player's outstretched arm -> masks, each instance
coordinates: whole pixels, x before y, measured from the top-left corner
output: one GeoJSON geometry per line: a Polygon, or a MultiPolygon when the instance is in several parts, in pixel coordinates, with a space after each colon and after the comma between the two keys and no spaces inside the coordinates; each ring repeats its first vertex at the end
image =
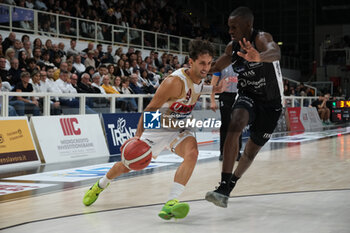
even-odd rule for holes
{"type": "MultiPolygon", "coordinates": [[[[215,113],[217,108],[217,107],[215,99],[215,93],[213,92],[211,94],[210,103],[210,107],[215,113]]],[[[216,86],[220,77],[219,76],[220,73],[214,73],[212,76],[211,84],[213,87],[216,86]]]]}
{"type": "Polygon", "coordinates": [[[280,53],[280,49],[276,42],[274,42],[272,37],[271,34],[264,32],[260,32],[255,41],[256,47],[256,48],[253,47],[250,41],[247,41],[244,37],[243,40],[239,41],[241,48],[245,51],[243,52],[237,52],[237,54],[246,60],[250,62],[271,62],[275,61],[280,60],[281,55],[280,53]]]}
{"type": "MultiPolygon", "coordinates": [[[[144,110],[145,111],[155,111],[161,108],[163,104],[167,102],[169,100],[180,96],[182,91],[183,86],[183,82],[178,77],[174,76],[170,76],[165,79],[157,89],[157,90],[154,96],[151,101],[148,105],[144,110]]],[[[137,137],[141,136],[144,130],[143,125],[143,113],[140,118],[135,136],[137,137]]]]}

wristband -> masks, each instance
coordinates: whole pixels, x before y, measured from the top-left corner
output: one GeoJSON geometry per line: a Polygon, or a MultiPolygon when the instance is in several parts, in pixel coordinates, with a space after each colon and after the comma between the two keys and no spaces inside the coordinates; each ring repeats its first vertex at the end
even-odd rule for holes
{"type": "Polygon", "coordinates": [[[217,76],[221,76],[221,72],[217,72],[213,73],[213,75],[217,76]]]}

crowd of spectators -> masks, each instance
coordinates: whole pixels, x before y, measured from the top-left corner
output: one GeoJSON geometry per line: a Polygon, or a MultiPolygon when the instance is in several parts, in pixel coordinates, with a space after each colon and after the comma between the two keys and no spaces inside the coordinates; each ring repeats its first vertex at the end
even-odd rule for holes
{"type": "MultiPolygon", "coordinates": [[[[59,14],[63,16],[69,16],[116,25],[162,33],[192,38],[201,37],[209,38],[218,37],[216,31],[197,17],[194,16],[183,7],[175,1],[163,0],[79,0],[72,2],[65,0],[4,0],[3,2],[9,4],[59,14]]],[[[40,14],[39,31],[56,33],[56,18],[52,17],[48,14],[40,14]]],[[[61,17],[60,22],[60,34],[76,35],[77,27],[76,22],[67,17],[61,17]]],[[[109,41],[111,38],[111,29],[108,25],[102,24],[98,24],[97,33],[97,39],[109,41]]],[[[80,25],[81,36],[88,37],[94,33],[95,29],[95,24],[87,21],[80,25]]],[[[20,27],[28,29],[34,29],[30,21],[22,20],[20,27]]],[[[148,43],[147,39],[144,43],[148,43]]],[[[137,34],[137,31],[132,32],[137,34]]]]}
{"type": "MultiPolygon", "coordinates": [[[[316,97],[312,101],[309,99],[305,99],[301,105],[301,101],[297,99],[294,100],[294,107],[315,107],[319,115],[320,119],[323,123],[327,125],[331,123],[330,118],[331,114],[331,101],[338,99],[347,99],[344,94],[342,89],[339,85],[333,92],[333,96],[330,95],[330,90],[326,89],[319,90],[315,96],[315,89],[305,86],[302,82],[298,84],[292,84],[287,80],[283,80],[284,88],[284,96],[288,97],[289,96],[299,96],[316,97]]],[[[285,99],[285,106],[290,107],[292,106],[291,99],[285,99]]]]}
{"type": "Polygon", "coordinates": [[[302,82],[298,84],[291,84],[286,78],[284,81],[283,79],[284,89],[284,96],[315,96],[315,94],[314,89],[305,86],[303,82],[302,82]]]}
{"type": "MultiPolygon", "coordinates": [[[[159,52],[151,51],[143,57],[141,51],[130,47],[125,54],[121,47],[114,50],[110,44],[104,52],[102,44],[88,43],[87,48],[81,51],[76,50],[76,42],[73,38],[70,42],[70,48],[66,49],[64,43],[54,44],[49,38],[43,43],[39,37],[31,41],[29,36],[23,35],[21,39],[17,38],[15,33],[11,32],[4,40],[0,33],[0,75],[2,82],[1,91],[32,92],[73,93],[131,94],[153,94],[164,78],[180,67],[188,67],[188,56],[181,65],[176,55],[164,53],[160,56],[159,52]]],[[[41,114],[42,108],[42,98],[26,97],[15,97],[10,100],[11,115],[23,115],[27,113],[35,115],[41,114]]],[[[51,98],[51,114],[61,114],[64,106],[75,108],[79,108],[79,100],[74,98],[57,98],[51,98]]],[[[117,98],[117,105],[121,110],[130,112],[137,111],[137,106],[135,98],[117,98]]],[[[104,98],[92,99],[87,98],[86,113],[94,113],[95,108],[104,104],[109,104],[109,100],[104,98]]],[[[146,99],[143,104],[148,104],[146,99]]]]}
{"type": "Polygon", "coordinates": [[[317,93],[315,93],[315,89],[310,86],[311,85],[306,85],[302,82],[298,83],[299,84],[294,83],[290,83],[289,80],[285,79],[283,80],[284,90],[284,96],[309,96],[307,97],[316,96],[322,96],[328,93],[333,93],[333,97],[340,97],[345,99],[349,99],[348,98],[345,94],[341,86],[337,86],[333,88],[333,90],[328,89],[330,88],[325,88],[319,89],[317,93]]]}

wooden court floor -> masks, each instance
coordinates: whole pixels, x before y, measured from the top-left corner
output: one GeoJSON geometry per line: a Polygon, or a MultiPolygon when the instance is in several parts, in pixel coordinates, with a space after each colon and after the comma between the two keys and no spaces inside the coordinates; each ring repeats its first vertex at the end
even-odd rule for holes
{"type": "MultiPolygon", "coordinates": [[[[168,168],[115,180],[100,196],[98,200],[91,207],[85,207],[82,203],[83,194],[97,179],[71,184],[62,184],[59,189],[43,193],[32,192],[17,199],[6,200],[6,195],[0,203],[0,232],[163,232],[267,232],[346,232],[350,231],[350,133],[311,141],[295,143],[268,143],[259,154],[251,167],[238,183],[231,196],[227,210],[219,208],[204,200],[205,193],[213,189],[220,179],[221,163],[215,158],[198,163],[191,179],[180,199],[189,202],[191,210],[188,216],[182,220],[162,221],[157,215],[167,197],[176,168],[172,165],[168,168]]],[[[200,153],[208,148],[200,147],[200,153]]],[[[21,180],[11,180],[11,182],[21,182],[21,180]]],[[[8,182],[8,180],[2,179],[0,181],[8,182]]]]}

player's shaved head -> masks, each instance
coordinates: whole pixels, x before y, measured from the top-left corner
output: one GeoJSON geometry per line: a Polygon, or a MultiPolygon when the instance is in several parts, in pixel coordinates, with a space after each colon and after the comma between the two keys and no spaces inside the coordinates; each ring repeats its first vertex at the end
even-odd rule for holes
{"type": "Polygon", "coordinates": [[[240,17],[248,22],[251,22],[249,23],[253,24],[254,18],[252,11],[249,8],[245,7],[239,7],[237,8],[233,11],[231,12],[230,17],[240,17]]]}

